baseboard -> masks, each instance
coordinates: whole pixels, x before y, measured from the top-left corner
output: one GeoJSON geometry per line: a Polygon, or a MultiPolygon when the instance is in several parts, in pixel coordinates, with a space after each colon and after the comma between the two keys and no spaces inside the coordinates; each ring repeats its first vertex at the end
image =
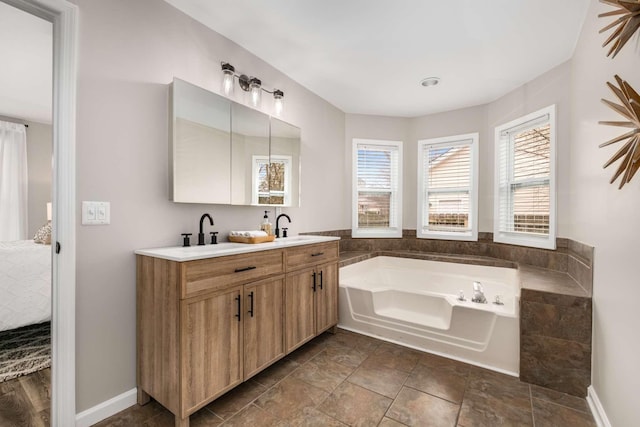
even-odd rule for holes
{"type": "Polygon", "coordinates": [[[595,421],[598,427],[612,427],[607,417],[603,407],[592,385],[588,387],[587,401],[595,421]]]}
{"type": "Polygon", "coordinates": [[[89,427],[137,403],[137,388],[134,388],[97,405],[86,410],[76,415],[76,427],[89,427]]]}

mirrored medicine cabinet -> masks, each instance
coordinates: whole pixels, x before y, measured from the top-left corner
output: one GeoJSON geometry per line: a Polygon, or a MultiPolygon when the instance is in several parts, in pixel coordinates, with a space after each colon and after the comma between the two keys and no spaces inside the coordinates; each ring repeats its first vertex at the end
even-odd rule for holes
{"type": "Polygon", "coordinates": [[[179,79],[175,78],[170,86],[170,113],[169,176],[170,200],[182,203],[194,203],[292,207],[299,206],[300,182],[300,129],[292,125],[179,79]]]}

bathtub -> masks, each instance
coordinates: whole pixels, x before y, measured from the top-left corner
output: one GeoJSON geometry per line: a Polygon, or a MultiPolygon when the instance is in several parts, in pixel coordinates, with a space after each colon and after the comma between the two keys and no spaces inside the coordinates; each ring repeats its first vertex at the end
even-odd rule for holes
{"type": "Polygon", "coordinates": [[[341,328],[516,376],[519,372],[519,309],[520,283],[516,269],[380,256],[340,268],[339,308],[341,328]],[[486,304],[471,302],[473,281],[482,282],[487,300],[486,304]],[[497,295],[504,305],[493,304],[497,295]],[[458,300],[460,291],[464,293],[465,301],[458,300]]]}

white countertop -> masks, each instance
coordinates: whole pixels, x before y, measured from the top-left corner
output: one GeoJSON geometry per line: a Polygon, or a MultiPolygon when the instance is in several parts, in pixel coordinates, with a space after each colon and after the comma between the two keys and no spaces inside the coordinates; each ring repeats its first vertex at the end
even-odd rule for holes
{"type": "Polygon", "coordinates": [[[165,259],[180,262],[211,258],[254,252],[297,246],[313,244],[338,240],[341,238],[330,236],[301,235],[297,236],[277,239],[273,242],[254,244],[235,243],[225,242],[213,245],[209,244],[202,246],[179,247],[181,246],[160,248],[140,249],[135,251],[135,254],[165,259]]]}

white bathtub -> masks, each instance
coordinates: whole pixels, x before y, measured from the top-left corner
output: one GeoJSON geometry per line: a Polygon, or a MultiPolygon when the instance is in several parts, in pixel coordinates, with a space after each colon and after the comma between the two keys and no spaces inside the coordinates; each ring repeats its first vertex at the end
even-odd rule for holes
{"type": "Polygon", "coordinates": [[[340,327],[349,330],[513,375],[519,375],[519,309],[520,283],[516,269],[441,262],[391,257],[376,257],[340,268],[340,327]],[[483,304],[471,302],[473,281],[482,282],[488,303],[483,304]],[[464,292],[467,301],[458,301],[459,290],[464,292]],[[499,296],[504,305],[494,304],[495,296],[499,296]]]}

